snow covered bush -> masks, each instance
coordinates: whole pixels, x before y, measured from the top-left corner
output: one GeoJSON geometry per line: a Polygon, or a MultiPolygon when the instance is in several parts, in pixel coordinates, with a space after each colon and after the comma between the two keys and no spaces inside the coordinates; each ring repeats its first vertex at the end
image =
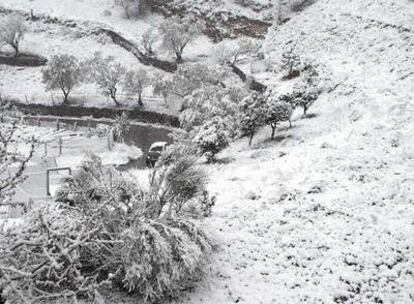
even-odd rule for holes
{"type": "Polygon", "coordinates": [[[271,139],[273,139],[275,134],[276,127],[279,122],[288,121],[291,127],[291,117],[293,112],[293,108],[291,104],[287,102],[283,102],[276,99],[272,98],[268,100],[266,108],[266,114],[265,123],[271,127],[272,131],[271,135],[271,139]]]}
{"type": "Polygon", "coordinates": [[[115,120],[112,127],[113,129],[114,140],[117,142],[123,142],[127,132],[129,131],[131,122],[126,112],[124,112],[120,115],[116,116],[115,120]]]}
{"type": "Polygon", "coordinates": [[[197,133],[193,139],[193,143],[194,142],[198,148],[200,155],[204,155],[207,159],[207,162],[210,163],[214,161],[217,154],[229,145],[229,135],[227,131],[227,127],[224,122],[222,118],[217,116],[207,121],[197,129],[197,133]]]}
{"type": "Polygon", "coordinates": [[[82,78],[82,69],[79,63],[75,57],[71,55],[55,55],[49,62],[47,68],[42,71],[42,75],[43,77],[42,81],[46,86],[46,90],[48,91],[57,89],[62,91],[64,97],[63,102],[65,104],[67,103],[69,95],[73,88],[81,84],[82,78]]]}
{"type": "Polygon", "coordinates": [[[295,47],[292,47],[291,49],[282,53],[281,64],[281,70],[287,73],[284,78],[289,79],[291,79],[299,76],[302,68],[302,65],[301,60],[299,56],[295,51],[295,47]]]}
{"type": "Polygon", "coordinates": [[[114,102],[118,107],[120,104],[116,95],[119,87],[124,80],[126,72],[126,69],[120,63],[116,62],[114,57],[110,56],[103,58],[100,53],[95,53],[93,58],[87,62],[88,68],[88,72],[97,85],[102,89],[104,94],[109,96],[114,102]]]}
{"type": "Polygon", "coordinates": [[[181,153],[168,151],[151,174],[149,188],[144,188],[137,181],[114,170],[108,175],[99,158],[91,155],[74,175],[64,179],[57,195],[57,201],[32,212],[21,229],[12,235],[6,236],[0,247],[0,285],[8,303],[34,303],[59,299],[77,303],[81,298],[101,303],[104,296],[101,291],[111,288],[124,290],[143,298],[147,302],[155,303],[176,295],[183,290],[193,286],[202,278],[212,249],[212,243],[203,230],[201,220],[204,214],[195,214],[190,205],[205,200],[206,175],[195,163],[194,159],[181,153]]]}
{"type": "Polygon", "coordinates": [[[139,68],[141,69],[139,69],[135,71],[130,71],[126,73],[125,81],[124,81],[123,85],[125,89],[129,94],[138,96],[138,105],[143,106],[142,96],[144,89],[148,87],[151,83],[152,82],[152,78],[145,69],[139,68]]]}
{"type": "Polygon", "coordinates": [[[142,17],[148,10],[150,8],[149,3],[150,0],[114,0],[114,4],[122,8],[124,16],[126,19],[137,18],[142,17]]]}
{"type": "Polygon", "coordinates": [[[169,52],[175,55],[177,62],[183,62],[182,55],[184,50],[186,46],[202,33],[204,27],[200,22],[186,18],[179,19],[181,18],[175,16],[167,19],[159,25],[159,32],[161,37],[162,43],[162,47],[169,52]]]}
{"type": "Polygon", "coordinates": [[[253,138],[258,129],[265,124],[266,114],[266,99],[263,95],[256,92],[252,92],[251,94],[242,100],[238,107],[238,124],[239,134],[241,137],[245,136],[249,136],[249,146],[251,146],[253,138]]]}
{"type": "Polygon", "coordinates": [[[17,15],[11,15],[4,20],[0,25],[0,49],[4,45],[9,45],[14,49],[16,58],[19,53],[19,48],[20,42],[27,30],[25,23],[23,18],[17,15]]]}

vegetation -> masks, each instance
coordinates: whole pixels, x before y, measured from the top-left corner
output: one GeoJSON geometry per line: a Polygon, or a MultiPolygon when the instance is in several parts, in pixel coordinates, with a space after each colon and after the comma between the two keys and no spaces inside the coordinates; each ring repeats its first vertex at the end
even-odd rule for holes
{"type": "Polygon", "coordinates": [[[148,11],[149,7],[149,1],[151,0],[114,0],[114,4],[122,8],[124,16],[126,19],[137,18],[141,17],[148,11]]]}
{"type": "Polygon", "coordinates": [[[137,95],[138,97],[138,105],[143,106],[142,96],[144,89],[150,85],[152,81],[152,79],[149,75],[147,71],[141,68],[135,71],[130,71],[126,73],[125,81],[124,82],[124,89],[132,95],[137,95]]]}
{"type": "Polygon", "coordinates": [[[117,106],[121,105],[117,98],[117,92],[119,87],[125,78],[126,70],[120,63],[116,62],[114,57],[110,56],[103,58],[100,53],[95,53],[94,57],[88,62],[89,66],[89,71],[90,75],[99,87],[103,90],[104,94],[109,96],[114,102],[117,106]]]}
{"type": "Polygon", "coordinates": [[[23,18],[17,15],[11,15],[4,20],[0,25],[0,49],[4,45],[8,45],[12,47],[15,53],[15,57],[17,57],[19,53],[19,48],[20,42],[27,30],[23,18]]]}
{"type": "Polygon", "coordinates": [[[186,18],[181,19],[177,17],[172,17],[165,20],[159,27],[159,31],[161,38],[162,43],[162,47],[169,52],[175,54],[177,62],[183,62],[182,55],[184,50],[186,46],[202,33],[204,26],[197,21],[186,18]]]}
{"type": "Polygon", "coordinates": [[[195,163],[195,159],[180,151],[171,149],[160,160],[151,175],[149,188],[145,189],[135,182],[116,171],[112,171],[112,179],[107,177],[99,158],[91,156],[74,175],[65,179],[59,192],[57,202],[35,212],[29,217],[29,221],[18,233],[6,237],[0,248],[1,277],[0,284],[4,289],[4,295],[9,303],[32,303],[43,300],[64,299],[75,302],[81,298],[85,298],[97,301],[103,298],[102,289],[110,287],[126,290],[139,296],[149,303],[158,302],[194,285],[204,274],[212,248],[211,240],[203,231],[198,219],[204,218],[206,203],[206,175],[195,163]]]}
{"type": "Polygon", "coordinates": [[[249,136],[249,146],[251,146],[253,138],[258,129],[263,126],[265,122],[266,108],[266,99],[263,95],[256,92],[253,92],[248,96],[242,100],[242,101],[239,105],[237,113],[238,115],[238,120],[240,136],[249,136]]]}
{"type": "Polygon", "coordinates": [[[63,103],[66,104],[68,100],[69,94],[71,93],[72,89],[81,84],[81,82],[83,79],[82,69],[79,63],[75,57],[70,55],[55,55],[49,62],[48,67],[42,71],[43,77],[43,82],[46,86],[46,91],[54,90],[58,89],[62,91],[64,98],[63,103]]]}

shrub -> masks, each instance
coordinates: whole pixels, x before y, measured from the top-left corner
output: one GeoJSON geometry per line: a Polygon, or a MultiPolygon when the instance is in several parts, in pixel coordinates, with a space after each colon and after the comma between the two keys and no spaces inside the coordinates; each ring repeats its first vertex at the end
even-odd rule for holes
{"type": "Polygon", "coordinates": [[[74,88],[80,84],[83,78],[82,75],[82,70],[77,60],[74,56],[68,55],[55,55],[49,62],[48,67],[42,71],[43,77],[43,83],[46,84],[46,91],[58,89],[62,91],[64,98],[63,103],[66,104],[68,100],[68,97],[73,88],[74,88]]]}
{"type": "Polygon", "coordinates": [[[79,298],[99,299],[101,290],[108,287],[125,289],[142,297],[147,302],[159,302],[192,286],[203,276],[212,248],[212,243],[204,232],[201,224],[196,218],[201,219],[204,214],[190,214],[190,203],[205,202],[206,175],[195,164],[194,159],[181,151],[169,150],[158,163],[151,175],[149,188],[145,189],[132,179],[124,176],[114,169],[109,179],[99,157],[90,156],[76,174],[63,180],[56,202],[31,214],[21,231],[9,236],[0,244],[0,282],[7,300],[11,303],[30,303],[43,300],[66,299],[76,303],[79,298]]]}
{"type": "Polygon", "coordinates": [[[130,123],[131,123],[126,112],[121,113],[123,114],[117,116],[113,124],[113,128],[114,140],[117,142],[124,142],[124,139],[126,135],[130,128],[130,123]]]}

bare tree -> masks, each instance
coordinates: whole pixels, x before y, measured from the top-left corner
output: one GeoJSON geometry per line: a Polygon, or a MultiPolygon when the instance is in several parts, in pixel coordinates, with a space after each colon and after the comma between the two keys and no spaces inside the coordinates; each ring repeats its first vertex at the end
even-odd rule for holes
{"type": "Polygon", "coordinates": [[[46,90],[53,90],[60,89],[64,95],[64,99],[63,103],[66,104],[68,100],[68,97],[73,88],[77,86],[81,83],[82,79],[82,70],[77,59],[73,56],[64,54],[66,55],[53,56],[49,63],[47,68],[42,71],[43,75],[43,81],[46,85],[46,90]]]}
{"type": "Polygon", "coordinates": [[[152,79],[146,70],[142,69],[140,69],[136,71],[129,71],[126,75],[124,83],[124,86],[125,90],[131,94],[139,96],[138,97],[138,105],[143,106],[142,96],[144,89],[150,85],[152,80],[152,79]]]}
{"type": "Polygon", "coordinates": [[[27,29],[24,23],[24,19],[17,15],[12,15],[7,18],[0,26],[0,48],[2,45],[10,45],[14,49],[16,58],[19,53],[19,46],[20,42],[27,30],[27,29]]]}
{"type": "Polygon", "coordinates": [[[182,55],[184,50],[186,46],[198,36],[200,35],[203,30],[204,26],[201,24],[187,18],[180,19],[179,17],[171,17],[160,24],[159,31],[161,36],[162,42],[162,47],[168,51],[175,54],[177,62],[182,62],[182,55]]]}
{"type": "Polygon", "coordinates": [[[103,90],[104,94],[110,96],[118,107],[121,103],[118,101],[116,96],[119,86],[123,81],[126,73],[126,69],[121,64],[116,62],[113,56],[109,56],[103,59],[100,53],[95,53],[94,57],[88,62],[89,68],[89,72],[96,83],[99,87],[103,90]]]}

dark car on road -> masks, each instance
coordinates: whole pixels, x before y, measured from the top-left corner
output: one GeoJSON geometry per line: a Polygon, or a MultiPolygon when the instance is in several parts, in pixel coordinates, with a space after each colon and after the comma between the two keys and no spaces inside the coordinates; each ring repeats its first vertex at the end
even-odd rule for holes
{"type": "Polygon", "coordinates": [[[146,165],[150,167],[154,166],[157,160],[160,158],[161,154],[166,148],[168,144],[167,142],[154,142],[150,147],[146,155],[146,165]]]}

